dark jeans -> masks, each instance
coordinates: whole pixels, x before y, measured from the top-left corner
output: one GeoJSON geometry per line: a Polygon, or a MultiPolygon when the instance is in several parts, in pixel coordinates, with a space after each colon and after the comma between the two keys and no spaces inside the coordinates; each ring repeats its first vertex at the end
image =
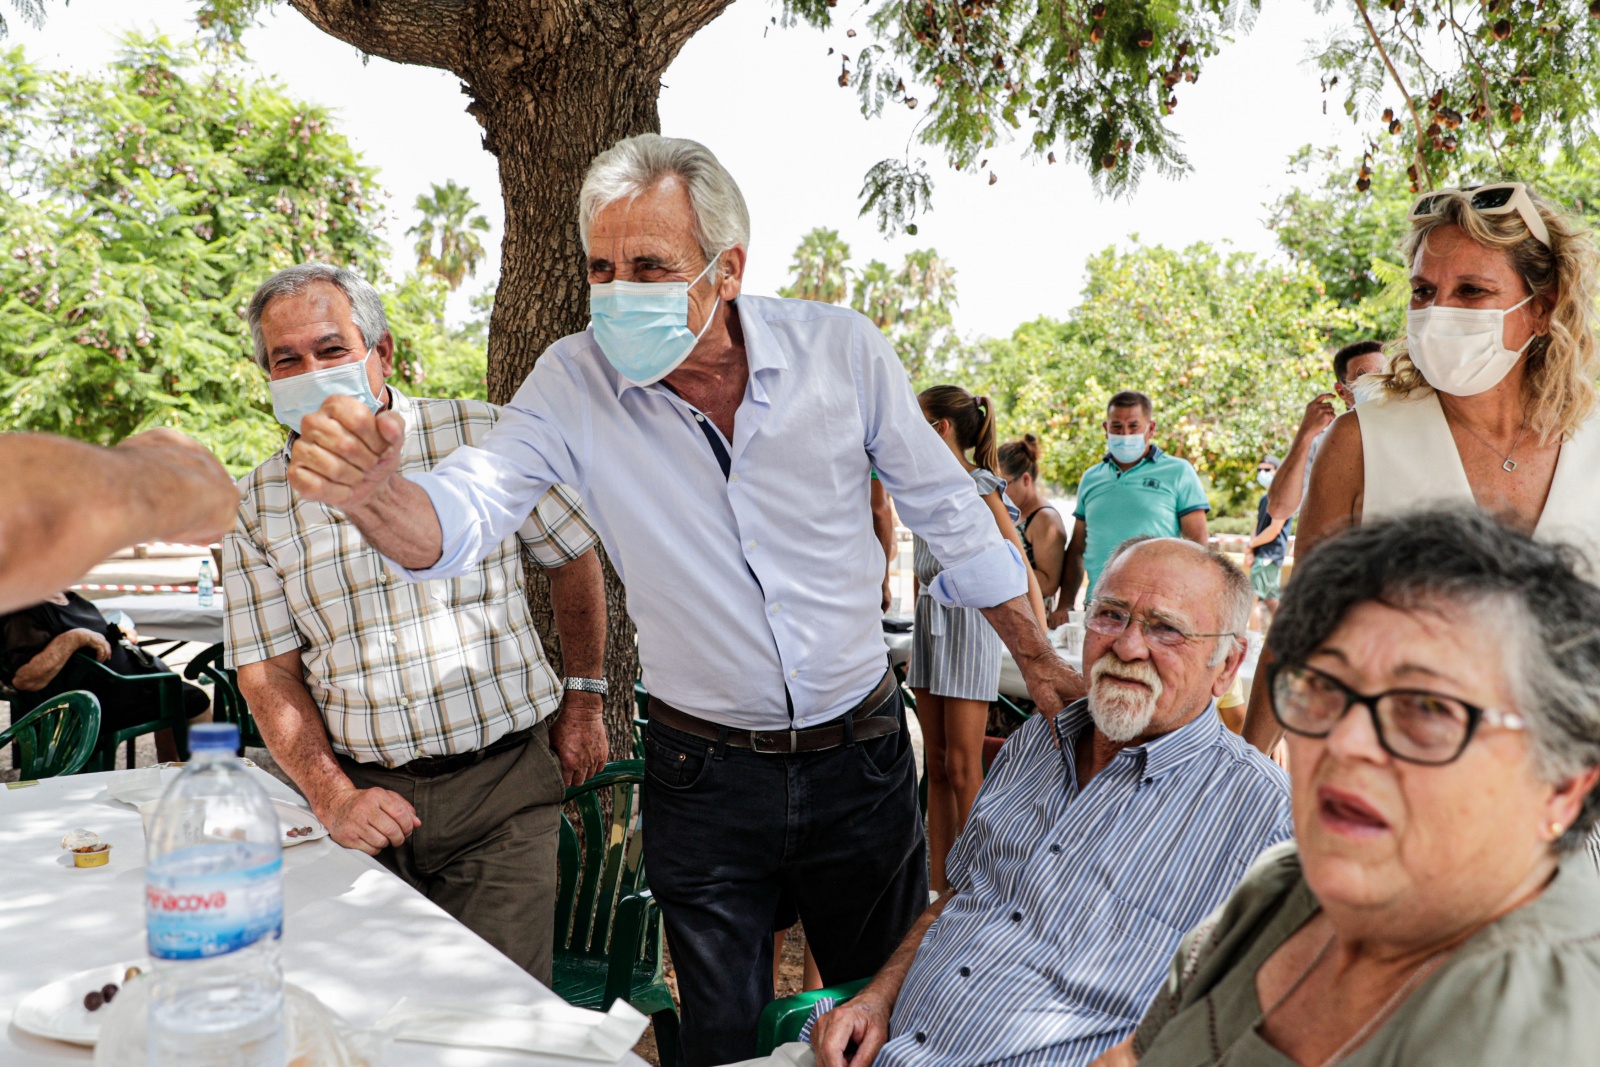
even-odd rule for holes
{"type": "Polygon", "coordinates": [[[644,790],[645,867],[652,892],[662,905],[682,1005],[681,1060],[683,1067],[714,1067],[755,1057],[758,1016],[772,997],[773,920],[782,897],[794,902],[824,982],[831,985],[869,977],[885,962],[928,903],[925,840],[918,806],[914,760],[898,689],[874,714],[898,716],[902,728],[892,735],[814,753],[766,754],[724,746],[651,722],[647,736],[644,790]]]}

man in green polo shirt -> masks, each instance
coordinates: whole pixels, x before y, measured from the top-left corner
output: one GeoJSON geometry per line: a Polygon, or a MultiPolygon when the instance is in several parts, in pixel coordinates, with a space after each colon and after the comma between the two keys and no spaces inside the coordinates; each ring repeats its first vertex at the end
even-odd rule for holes
{"type": "MultiPolygon", "coordinates": [[[[1208,500],[1195,470],[1188,461],[1163,453],[1152,441],[1156,429],[1151,398],[1140,392],[1128,390],[1117,393],[1109,401],[1105,429],[1109,449],[1103,460],[1083,475],[1077,493],[1074,531],[1067,550],[1062,589],[1076,592],[1087,570],[1090,593],[1106,560],[1119,543],[1134,536],[1182,537],[1206,546],[1208,500]]],[[[1070,607],[1072,596],[1062,598],[1070,607]]]]}

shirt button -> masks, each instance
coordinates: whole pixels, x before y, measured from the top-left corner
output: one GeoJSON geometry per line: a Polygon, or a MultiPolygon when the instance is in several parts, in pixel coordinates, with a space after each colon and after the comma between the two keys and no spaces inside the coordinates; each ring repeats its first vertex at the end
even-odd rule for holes
{"type": "Polygon", "coordinates": [[[694,418],[699,423],[704,423],[705,419],[703,415],[699,413],[695,413],[694,418]]]}
{"type": "Polygon", "coordinates": [[[964,966],[959,969],[959,973],[961,977],[970,977],[972,973],[970,967],[964,966]]]}
{"type": "Polygon", "coordinates": [[[729,474],[729,483],[736,483],[740,481],[740,475],[736,472],[729,474]]]}
{"type": "Polygon", "coordinates": [[[770,608],[770,613],[775,615],[780,613],[780,605],[774,603],[770,608]]]}
{"type": "Polygon", "coordinates": [[[378,580],[380,584],[387,584],[388,580],[389,580],[387,574],[380,572],[378,576],[378,580]]]}
{"type": "Polygon", "coordinates": [[[1023,919],[1023,914],[1019,911],[1012,913],[1010,917],[1013,922],[1020,923],[1023,919]]]}
{"type": "Polygon", "coordinates": [[[797,669],[791,669],[789,672],[789,679],[797,679],[799,673],[797,669]]]}
{"type": "Polygon", "coordinates": [[[1062,846],[1059,844],[1051,844],[1049,847],[1049,851],[1054,854],[1060,854],[1062,851],[1062,846]]]}
{"type": "Polygon", "coordinates": [[[410,702],[408,697],[401,697],[398,702],[400,707],[404,708],[409,707],[410,702]]]}
{"type": "Polygon", "coordinates": [[[914,1038],[917,1043],[921,1044],[927,1042],[927,1035],[923,1032],[915,1032],[914,1038]]]}
{"type": "Polygon", "coordinates": [[[387,635],[387,642],[391,645],[397,644],[398,639],[396,635],[392,633],[387,635]]]}
{"type": "Polygon", "coordinates": [[[747,542],[747,549],[751,550],[755,550],[759,543],[753,539],[747,542]]]}

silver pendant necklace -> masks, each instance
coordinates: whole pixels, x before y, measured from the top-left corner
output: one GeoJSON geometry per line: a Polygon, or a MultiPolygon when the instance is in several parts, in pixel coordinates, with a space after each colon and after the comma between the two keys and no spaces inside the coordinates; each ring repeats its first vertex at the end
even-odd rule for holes
{"type": "MultiPolygon", "coordinates": [[[[1524,421],[1509,452],[1502,456],[1502,469],[1511,474],[1517,469],[1518,465],[1512,458],[1526,431],[1526,424],[1524,421]]],[[[1498,456],[1502,455],[1469,425],[1462,419],[1459,424],[1475,439],[1492,453],[1498,456]]]]}

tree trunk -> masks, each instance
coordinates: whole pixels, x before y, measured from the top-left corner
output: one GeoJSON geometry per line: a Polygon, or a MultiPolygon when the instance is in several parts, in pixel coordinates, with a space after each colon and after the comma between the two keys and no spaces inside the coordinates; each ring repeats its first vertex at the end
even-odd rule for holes
{"type": "MultiPolygon", "coordinates": [[[[579,238],[576,207],[583,176],[594,156],[622,138],[659,129],[657,102],[661,76],[686,41],[727,7],[731,0],[290,0],[291,4],[320,29],[367,52],[397,61],[449,69],[462,78],[471,103],[467,108],[484,129],[484,147],[498,157],[505,212],[501,273],[490,323],[487,381],[490,401],[503,404],[512,397],[541,353],[555,340],[584,329],[588,321],[585,253],[579,238]]],[[[633,680],[638,670],[634,628],[626,613],[624,592],[610,563],[605,561],[608,619],[606,672],[611,692],[605,708],[613,759],[632,757],[633,680]]],[[[529,596],[545,647],[559,670],[560,658],[544,575],[529,572],[529,596]]]]}

